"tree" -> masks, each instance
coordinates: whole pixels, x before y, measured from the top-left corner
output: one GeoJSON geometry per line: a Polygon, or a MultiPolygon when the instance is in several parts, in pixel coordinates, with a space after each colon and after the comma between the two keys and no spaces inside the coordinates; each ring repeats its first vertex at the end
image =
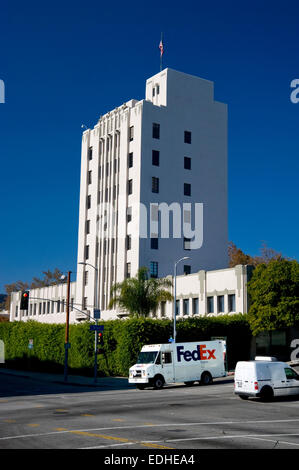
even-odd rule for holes
{"type": "Polygon", "coordinates": [[[20,281],[15,282],[4,286],[6,291],[7,295],[5,302],[5,309],[10,311],[11,293],[21,291],[27,290],[28,288],[32,289],[41,287],[45,287],[56,284],[61,281],[60,280],[62,273],[57,267],[53,272],[49,270],[44,272],[43,273],[45,278],[41,279],[34,276],[30,284],[26,282],[20,281]]]}
{"type": "Polygon", "coordinates": [[[131,317],[148,317],[151,312],[155,312],[160,302],[165,301],[171,301],[173,297],[172,296],[168,289],[172,286],[171,280],[166,278],[148,278],[148,269],[145,267],[141,267],[138,271],[136,277],[125,279],[123,282],[114,284],[111,289],[111,299],[108,308],[111,309],[116,306],[122,310],[128,312],[131,317]]]}
{"type": "Polygon", "coordinates": [[[271,248],[270,249],[264,241],[260,249],[261,255],[259,256],[252,256],[246,254],[232,242],[229,242],[228,248],[229,260],[229,267],[233,267],[239,264],[245,265],[247,264],[257,266],[264,263],[267,264],[273,260],[280,260],[285,259],[280,252],[277,252],[271,248]]]}
{"type": "Polygon", "coordinates": [[[257,266],[253,273],[252,277],[248,284],[248,292],[250,299],[250,307],[248,317],[251,329],[254,335],[258,334],[259,332],[273,330],[291,326],[299,319],[299,264],[296,260],[276,259],[271,259],[268,264],[264,263],[257,266]]]}

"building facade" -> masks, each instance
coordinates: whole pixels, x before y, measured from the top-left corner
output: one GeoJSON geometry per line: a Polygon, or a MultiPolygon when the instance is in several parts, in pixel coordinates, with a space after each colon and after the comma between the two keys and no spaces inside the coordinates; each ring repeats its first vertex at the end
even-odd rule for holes
{"type": "MultiPolygon", "coordinates": [[[[78,263],[76,283],[72,283],[73,308],[71,321],[82,321],[97,308],[101,310],[101,319],[114,318],[122,312],[108,310],[110,291],[113,284],[135,275],[141,266],[148,267],[151,276],[164,277],[173,274],[174,262],[183,257],[189,258],[178,265],[178,285],[184,290],[177,295],[186,295],[185,291],[196,295],[206,288],[207,279],[213,279],[213,273],[228,266],[227,201],[227,105],[214,100],[213,82],[167,68],[146,81],[145,98],[139,101],[133,99],[102,116],[92,130],[87,128],[82,137],[78,245],[77,259],[78,263]],[[205,272],[206,280],[199,279],[205,272]]],[[[33,307],[32,315],[42,319],[47,315],[54,320],[55,305],[59,305],[59,311],[55,313],[60,318],[62,304],[57,301],[65,299],[63,285],[41,289],[38,294],[32,290],[30,297],[44,296],[44,305],[33,307]]],[[[206,310],[205,301],[202,293],[198,301],[198,308],[202,315],[206,310]]],[[[229,279],[219,271],[219,281],[224,290],[235,290],[228,281],[226,288],[220,279],[229,279]]],[[[12,298],[12,313],[16,310],[18,298],[16,294],[12,298]]],[[[171,306],[165,306],[166,316],[170,315],[171,306]]]]}
{"type": "MultiPolygon", "coordinates": [[[[252,270],[251,266],[238,265],[232,268],[209,271],[202,271],[188,275],[179,275],[176,279],[177,293],[176,310],[178,319],[182,318],[240,313],[248,313],[247,283],[250,278],[252,270]]],[[[19,308],[21,292],[14,293],[12,297],[10,321],[21,321],[34,320],[46,323],[65,323],[66,317],[66,283],[60,285],[30,290],[30,302],[28,312],[21,312],[19,308]]],[[[82,311],[81,305],[75,302],[77,284],[73,281],[70,292],[70,322],[75,323],[82,320],[88,320],[93,314],[92,309],[86,309],[82,311]]],[[[174,307],[173,302],[162,302],[158,310],[152,313],[153,318],[173,318],[174,307]]],[[[127,312],[112,310],[103,319],[127,318],[127,312]]],[[[173,282],[173,277],[169,276],[173,282]]]]}

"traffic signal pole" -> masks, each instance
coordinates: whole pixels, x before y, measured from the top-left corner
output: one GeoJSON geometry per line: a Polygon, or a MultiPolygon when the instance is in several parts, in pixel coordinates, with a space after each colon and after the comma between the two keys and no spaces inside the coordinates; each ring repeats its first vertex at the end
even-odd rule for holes
{"type": "Polygon", "coordinates": [[[66,311],[66,318],[65,339],[65,352],[64,373],[64,382],[67,382],[68,378],[68,360],[69,340],[69,316],[70,296],[70,285],[71,271],[68,271],[67,282],[67,290],[66,311]]]}

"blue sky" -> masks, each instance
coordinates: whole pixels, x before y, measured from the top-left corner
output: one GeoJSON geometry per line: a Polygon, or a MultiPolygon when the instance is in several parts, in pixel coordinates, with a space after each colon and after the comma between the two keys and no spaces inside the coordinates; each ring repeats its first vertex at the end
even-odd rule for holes
{"type": "Polygon", "coordinates": [[[90,2],[10,2],[2,5],[0,19],[0,79],[5,82],[6,102],[0,105],[1,207],[0,254],[0,293],[4,291],[4,284],[18,280],[29,281],[46,269],[76,270],[80,167],[81,125],[93,126],[101,115],[132,98],[143,99],[145,91],[145,80],[159,71],[159,39],[163,30],[165,50],[163,66],[215,81],[215,99],[228,103],[229,121],[229,239],[249,254],[258,254],[262,242],[289,257],[299,259],[298,230],[299,106],[290,101],[290,81],[299,77],[298,2],[248,1],[204,1],[116,2],[90,2]]]}

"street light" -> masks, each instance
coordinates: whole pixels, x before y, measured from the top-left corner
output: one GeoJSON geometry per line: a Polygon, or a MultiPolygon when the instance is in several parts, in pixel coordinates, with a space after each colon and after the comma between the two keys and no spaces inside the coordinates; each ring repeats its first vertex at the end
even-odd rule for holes
{"type": "MultiPolygon", "coordinates": [[[[98,324],[97,319],[95,315],[95,310],[97,310],[97,314],[98,316],[97,294],[97,290],[98,268],[89,263],[85,262],[80,262],[77,264],[91,266],[95,271],[95,282],[94,303],[94,318],[96,322],[96,326],[98,324]]],[[[94,383],[98,382],[97,381],[97,358],[98,338],[98,332],[99,331],[95,330],[95,337],[94,358],[94,383]]]]}
{"type": "Polygon", "coordinates": [[[186,260],[191,258],[189,257],[184,257],[175,262],[174,267],[174,297],[173,322],[173,341],[175,344],[176,340],[176,282],[177,266],[181,261],[186,260]]]}

